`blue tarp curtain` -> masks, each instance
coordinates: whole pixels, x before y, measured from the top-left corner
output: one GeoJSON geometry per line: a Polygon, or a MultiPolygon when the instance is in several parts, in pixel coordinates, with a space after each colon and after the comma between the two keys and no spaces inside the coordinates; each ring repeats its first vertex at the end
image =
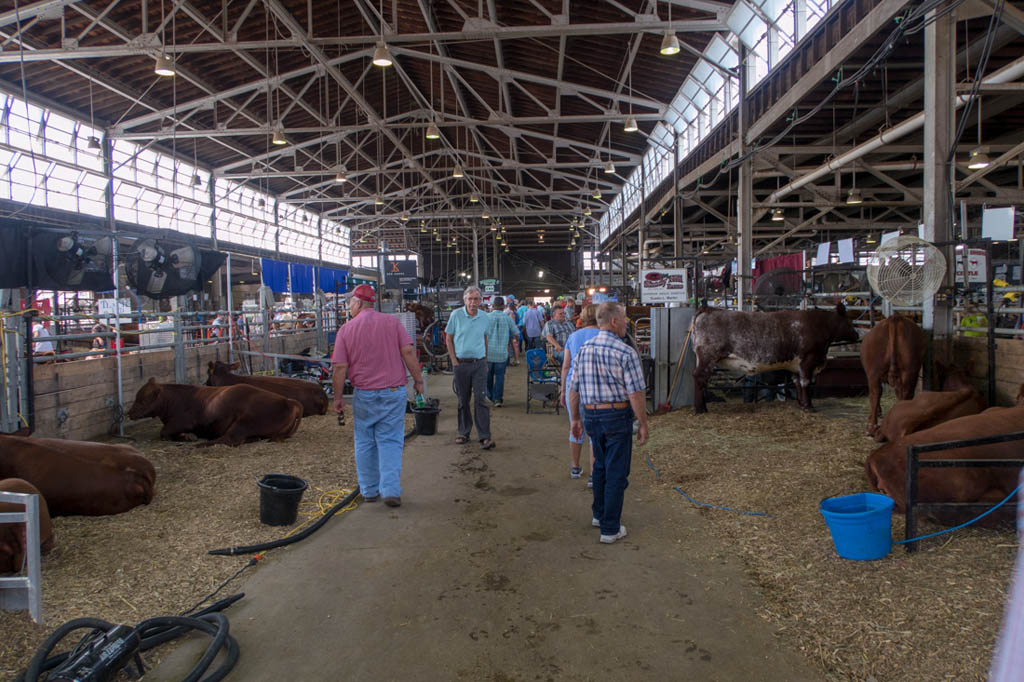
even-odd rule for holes
{"type": "Polygon", "coordinates": [[[288,290],[287,282],[288,276],[288,265],[287,263],[266,258],[261,258],[262,281],[265,286],[269,286],[275,293],[286,293],[288,290]]]}
{"type": "Polygon", "coordinates": [[[348,271],[330,268],[318,267],[318,286],[324,293],[344,293],[348,289],[346,284],[348,271]]]}
{"type": "Polygon", "coordinates": [[[289,264],[291,276],[291,290],[293,294],[309,294],[313,293],[313,265],[289,264]]]}

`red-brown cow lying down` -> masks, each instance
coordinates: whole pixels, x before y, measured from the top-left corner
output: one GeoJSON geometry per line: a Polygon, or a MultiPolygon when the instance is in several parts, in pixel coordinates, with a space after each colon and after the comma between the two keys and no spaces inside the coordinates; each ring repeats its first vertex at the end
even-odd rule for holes
{"type": "Polygon", "coordinates": [[[925,351],[925,334],[918,325],[908,318],[894,315],[879,323],[863,339],[860,350],[862,364],[868,379],[870,412],[867,424],[867,433],[875,438],[880,411],[880,401],[883,382],[887,383],[895,390],[898,400],[909,400],[913,398],[925,351]]]}
{"type": "Polygon", "coordinates": [[[327,411],[329,400],[322,387],[316,384],[298,379],[279,377],[264,377],[237,375],[231,372],[239,367],[238,363],[229,364],[218,361],[210,361],[208,368],[207,386],[227,386],[241,384],[251,385],[299,402],[303,407],[303,416],[324,415],[327,411]]]}
{"type": "Polygon", "coordinates": [[[0,478],[21,478],[35,486],[46,500],[51,516],[72,515],[110,515],[125,512],[141,504],[149,504],[155,493],[155,473],[151,464],[131,447],[78,441],[10,436],[0,437],[0,478]]]}
{"type": "MultiPolygon", "coordinates": [[[[865,465],[868,480],[872,490],[878,490],[894,499],[896,512],[906,513],[906,445],[944,442],[1018,432],[1024,423],[1024,407],[992,408],[982,413],[958,418],[910,435],[876,449],[867,459],[865,465]]],[[[1017,485],[1019,467],[997,467],[993,468],[920,468],[919,473],[918,502],[972,502],[995,503],[1006,497],[1017,485]]],[[[1024,441],[1011,441],[1004,443],[926,453],[920,457],[929,459],[1020,459],[1024,441]]],[[[931,515],[937,522],[952,524],[973,518],[979,510],[969,510],[961,512],[953,511],[931,515]]]]}
{"type": "Polygon", "coordinates": [[[303,408],[298,402],[246,384],[222,387],[212,387],[177,384],[161,384],[151,379],[137,392],[134,404],[128,414],[131,420],[158,416],[164,425],[160,433],[160,438],[178,440],[212,439],[199,447],[220,444],[233,446],[264,438],[275,441],[284,440],[296,431],[301,421],[303,408]]]}
{"type": "Polygon", "coordinates": [[[704,390],[716,364],[751,375],[773,370],[785,369],[798,375],[797,388],[799,405],[806,410],[812,408],[809,388],[812,378],[826,364],[828,347],[834,342],[856,342],[859,336],[846,314],[845,307],[840,303],[835,310],[780,311],[767,313],[701,308],[693,319],[692,338],[697,361],[693,374],[695,382],[695,413],[700,414],[707,412],[704,390]]]}
{"type": "MultiPolygon", "coordinates": [[[[27,552],[25,523],[0,523],[0,574],[21,571],[27,552]]],[[[0,480],[0,491],[39,495],[39,536],[41,553],[46,554],[52,549],[54,542],[51,520],[45,499],[36,488],[26,481],[16,478],[0,480]]],[[[0,502],[0,513],[21,512],[25,511],[25,506],[16,503],[0,502]]]]}
{"type": "Polygon", "coordinates": [[[906,435],[930,428],[939,424],[961,417],[980,413],[987,408],[987,402],[976,389],[972,387],[953,391],[923,392],[911,400],[903,400],[896,402],[882,420],[880,427],[875,430],[873,437],[878,442],[894,442],[906,435]]]}

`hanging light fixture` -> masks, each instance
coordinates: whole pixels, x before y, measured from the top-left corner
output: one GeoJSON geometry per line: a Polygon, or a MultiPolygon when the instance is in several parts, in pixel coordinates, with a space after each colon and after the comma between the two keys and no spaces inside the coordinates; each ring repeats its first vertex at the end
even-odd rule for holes
{"type": "Polygon", "coordinates": [[[89,149],[97,150],[101,149],[101,144],[99,139],[95,136],[89,136],[87,143],[89,149]]]}
{"type": "Polygon", "coordinates": [[[853,187],[850,191],[847,197],[846,202],[847,205],[854,205],[863,203],[863,198],[860,190],[853,187]]]}
{"type": "Polygon", "coordinates": [[[439,129],[435,123],[433,122],[428,124],[425,135],[426,139],[433,140],[440,139],[441,135],[439,129]]]}
{"type": "Polygon", "coordinates": [[[482,220],[488,220],[490,217],[488,212],[486,208],[482,211],[481,216],[482,220]]]}
{"type": "Polygon", "coordinates": [[[272,143],[279,146],[286,145],[287,143],[283,127],[279,124],[274,127],[272,135],[272,143]]]}
{"type": "MultiPolygon", "coordinates": [[[[638,128],[636,120],[632,114],[632,102],[631,69],[628,75],[628,87],[630,99],[629,102],[629,114],[625,121],[624,128],[624,132],[636,132],[638,128]]],[[[609,138],[609,144],[610,142],[610,136],[609,138]]]]}
{"type": "Polygon", "coordinates": [[[492,223],[490,227],[490,231],[495,232],[493,231],[497,231],[497,227],[496,224],[492,223]]]}
{"type": "Polygon", "coordinates": [[[409,218],[409,217],[408,213],[403,212],[400,216],[400,220],[403,222],[408,222],[409,218]]]}
{"type": "Polygon", "coordinates": [[[475,192],[470,194],[469,201],[471,203],[478,203],[479,201],[479,197],[475,192]]]}
{"type": "Polygon", "coordinates": [[[382,196],[378,194],[374,196],[374,205],[382,205],[384,204],[384,200],[382,196]]]}
{"type": "Polygon", "coordinates": [[[422,223],[419,229],[420,233],[427,233],[427,229],[422,223]]]}
{"type": "Polygon", "coordinates": [[[675,33],[671,31],[667,31],[665,33],[659,50],[661,55],[670,56],[678,54],[680,51],[680,46],[679,41],[675,33]]]}
{"type": "Polygon", "coordinates": [[[968,169],[975,170],[982,169],[988,167],[991,163],[987,153],[987,149],[981,146],[979,146],[971,150],[967,167],[968,169]]]}
{"type": "Polygon", "coordinates": [[[194,173],[192,180],[192,182],[193,186],[198,187],[202,186],[202,181],[200,176],[198,173],[194,173]]]}
{"type": "Polygon", "coordinates": [[[779,222],[784,221],[785,217],[783,209],[777,208],[772,211],[771,220],[775,222],[779,222]]]}
{"type": "Polygon", "coordinates": [[[585,207],[583,211],[583,215],[586,216],[590,216],[592,213],[590,208],[589,207],[585,207]]]}
{"type": "Polygon", "coordinates": [[[873,236],[869,234],[866,238],[865,241],[866,244],[873,244],[877,243],[877,241],[873,236]]]}
{"type": "Polygon", "coordinates": [[[173,61],[166,54],[162,53],[155,58],[154,72],[156,75],[164,77],[172,77],[176,75],[173,61]]]}
{"type": "Polygon", "coordinates": [[[602,198],[602,194],[599,188],[595,188],[593,192],[592,197],[595,199],[600,199],[602,198]]]}
{"type": "Polygon", "coordinates": [[[337,183],[343,183],[347,181],[347,175],[344,167],[339,167],[336,173],[334,180],[337,183]]]}
{"type": "Polygon", "coordinates": [[[440,242],[441,240],[441,238],[439,234],[435,234],[435,240],[436,242],[440,242]]]}
{"type": "Polygon", "coordinates": [[[464,171],[461,165],[457,163],[454,168],[453,172],[452,177],[456,178],[460,178],[464,177],[464,171]]]}
{"type": "Polygon", "coordinates": [[[376,66],[383,68],[392,66],[393,60],[385,43],[381,40],[377,45],[373,52],[372,63],[376,66]]]}
{"type": "Polygon", "coordinates": [[[610,159],[604,165],[603,172],[606,174],[612,174],[616,172],[614,164],[610,159]]]}
{"type": "Polygon", "coordinates": [[[634,116],[630,116],[626,118],[624,125],[624,132],[637,132],[638,128],[637,122],[634,116]]]}

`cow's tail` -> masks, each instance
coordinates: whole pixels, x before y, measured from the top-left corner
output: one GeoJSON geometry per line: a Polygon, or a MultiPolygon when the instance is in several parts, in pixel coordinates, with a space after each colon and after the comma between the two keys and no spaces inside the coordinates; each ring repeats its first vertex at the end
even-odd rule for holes
{"type": "Polygon", "coordinates": [[[902,319],[897,315],[893,315],[890,319],[888,340],[887,357],[889,365],[888,383],[891,387],[896,388],[901,387],[899,359],[899,329],[902,319]]]}

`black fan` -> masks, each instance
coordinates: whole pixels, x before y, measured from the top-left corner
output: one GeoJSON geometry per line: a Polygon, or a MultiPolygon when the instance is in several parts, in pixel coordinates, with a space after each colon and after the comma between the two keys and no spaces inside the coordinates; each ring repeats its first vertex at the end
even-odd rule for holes
{"type": "Polygon", "coordinates": [[[220,268],[226,256],[216,251],[202,250],[187,244],[179,244],[153,239],[143,239],[136,243],[134,252],[127,260],[126,272],[129,283],[138,294],[154,298],[165,298],[201,290],[204,282],[220,268]]]}
{"type": "Polygon", "coordinates": [[[28,225],[12,221],[2,221],[0,228],[0,288],[14,288],[29,286],[33,288],[67,291],[108,291],[114,289],[112,274],[112,260],[113,242],[111,237],[83,237],[76,231],[61,233],[37,230],[28,225]]]}
{"type": "Polygon", "coordinates": [[[799,305],[803,294],[803,287],[802,272],[789,268],[779,268],[760,275],[755,281],[752,293],[761,308],[769,309],[794,308],[799,305]]]}

